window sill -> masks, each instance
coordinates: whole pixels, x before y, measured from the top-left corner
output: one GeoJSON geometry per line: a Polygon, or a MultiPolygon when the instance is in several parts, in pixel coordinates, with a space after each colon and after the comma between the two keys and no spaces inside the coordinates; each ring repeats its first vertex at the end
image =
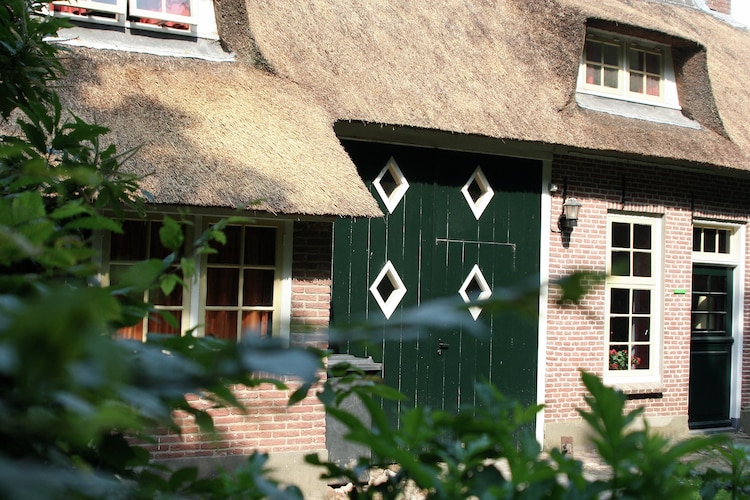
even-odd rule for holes
{"type": "Polygon", "coordinates": [[[625,117],[695,129],[702,129],[699,123],[684,116],[680,110],[661,106],[633,102],[619,99],[588,94],[581,92],[576,92],[576,103],[582,108],[594,111],[602,112],[625,117]]]}
{"type": "Polygon", "coordinates": [[[627,396],[627,399],[661,399],[666,390],[663,384],[659,382],[625,382],[627,381],[609,382],[604,381],[606,385],[622,392],[627,396]]]}

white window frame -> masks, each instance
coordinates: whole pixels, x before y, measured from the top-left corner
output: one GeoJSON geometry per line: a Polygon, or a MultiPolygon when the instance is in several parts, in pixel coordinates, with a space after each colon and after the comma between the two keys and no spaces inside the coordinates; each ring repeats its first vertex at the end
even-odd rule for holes
{"type": "MultiPolygon", "coordinates": [[[[288,341],[290,333],[291,297],[292,292],[291,279],[292,249],[289,240],[294,225],[289,221],[256,219],[251,223],[241,224],[245,226],[271,227],[276,230],[275,253],[275,271],[273,291],[273,305],[270,309],[273,313],[271,335],[288,341]]],[[[196,257],[194,278],[183,288],[181,326],[181,335],[205,336],[204,324],[205,312],[207,255],[196,257]]],[[[103,233],[97,238],[101,251],[102,274],[100,276],[101,283],[107,287],[110,283],[110,268],[111,242],[109,233],[103,233]]],[[[196,215],[191,218],[194,225],[191,232],[188,227],[186,239],[191,240],[219,218],[214,216],[196,215]]],[[[132,219],[151,223],[160,226],[163,214],[150,214],[147,219],[132,219]]],[[[144,318],[143,341],[147,333],[148,318],[144,318]]],[[[169,310],[170,308],[156,308],[169,310]]]]}
{"type": "Polygon", "coordinates": [[[618,46],[618,85],[617,89],[586,83],[586,57],[585,43],[580,59],[577,83],[577,92],[581,93],[639,103],[676,109],[680,109],[673,64],[670,46],[636,38],[594,29],[587,30],[586,42],[590,40],[618,46]],[[662,75],[660,82],[660,96],[654,96],[630,91],[630,78],[628,49],[632,49],[650,52],[657,52],[661,55],[662,75]]]}
{"type": "Polygon", "coordinates": [[[101,24],[105,24],[189,36],[209,38],[218,38],[214,7],[212,0],[191,0],[191,16],[185,16],[136,8],[135,0],[118,0],[112,5],[94,0],[53,0],[54,5],[86,9],[90,11],[86,16],[47,9],[52,15],[101,24]],[[148,23],[128,20],[128,16],[154,19],[162,23],[148,23]],[[183,29],[167,26],[169,22],[187,25],[189,29],[183,29]]]}
{"type": "Polygon", "coordinates": [[[605,308],[602,359],[604,381],[609,384],[625,383],[630,384],[647,383],[652,384],[661,382],[663,350],[663,268],[663,249],[664,241],[662,216],[618,213],[609,213],[607,219],[607,276],[605,290],[605,308]],[[650,318],[650,365],[648,369],[628,370],[609,370],[611,292],[612,288],[621,288],[647,290],[651,291],[650,318]],[[651,277],[621,276],[613,276],[612,271],[612,225],[617,222],[651,226],[652,247],[651,252],[651,277]]]}
{"type": "Polygon", "coordinates": [[[742,248],[742,242],[739,237],[743,225],[735,223],[731,223],[708,220],[695,219],[693,222],[693,227],[703,229],[712,229],[729,231],[729,253],[709,252],[697,251],[693,250],[692,259],[694,263],[701,264],[737,265],[740,260],[740,256],[742,248]]]}

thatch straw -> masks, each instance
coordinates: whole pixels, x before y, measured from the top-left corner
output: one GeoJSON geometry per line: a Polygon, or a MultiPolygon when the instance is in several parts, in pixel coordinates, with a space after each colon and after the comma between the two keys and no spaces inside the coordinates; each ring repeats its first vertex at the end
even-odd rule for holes
{"type": "Polygon", "coordinates": [[[252,209],[285,214],[377,216],[381,213],[334,134],[331,117],[294,84],[238,63],[219,63],[100,50],[73,49],[67,59],[68,75],[59,85],[65,104],[78,114],[109,127],[113,131],[106,137],[121,150],[141,146],[140,150],[126,168],[143,176],[142,187],[152,193],[158,203],[221,207],[248,206],[252,209]]]}
{"type": "Polygon", "coordinates": [[[750,124],[747,119],[750,104],[750,35],[706,13],[680,5],[642,0],[507,0],[496,1],[422,0],[395,3],[390,0],[255,0],[246,2],[251,30],[258,48],[274,72],[311,90],[335,118],[433,129],[670,160],[742,170],[750,170],[750,124]],[[577,70],[587,23],[599,20],[645,28],[665,40],[674,42],[676,55],[685,61],[679,83],[686,114],[698,120],[704,128],[696,130],[585,110],[577,106],[574,98],[577,70]]]}

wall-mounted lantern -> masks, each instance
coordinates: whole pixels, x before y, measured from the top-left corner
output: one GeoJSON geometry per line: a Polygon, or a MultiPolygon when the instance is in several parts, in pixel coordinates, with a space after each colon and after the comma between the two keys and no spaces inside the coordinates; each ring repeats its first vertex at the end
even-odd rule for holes
{"type": "Polygon", "coordinates": [[[559,224],[561,229],[566,230],[571,230],[577,226],[580,208],[583,206],[576,198],[570,198],[566,199],[563,205],[563,213],[560,217],[559,224]]]}

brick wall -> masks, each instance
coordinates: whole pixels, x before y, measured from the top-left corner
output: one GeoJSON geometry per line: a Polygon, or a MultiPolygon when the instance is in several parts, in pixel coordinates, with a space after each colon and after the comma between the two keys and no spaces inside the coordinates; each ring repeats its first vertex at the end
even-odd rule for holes
{"type": "Polygon", "coordinates": [[[330,314],[331,284],[332,250],[332,222],[296,222],[294,230],[293,279],[292,288],[292,329],[305,331],[321,329],[329,324],[330,314]]]}
{"type": "Polygon", "coordinates": [[[727,14],[731,14],[731,0],[707,0],[706,3],[709,9],[722,13],[727,14]]]}
{"type": "MultiPolygon", "coordinates": [[[[314,395],[320,387],[314,387],[309,396],[297,405],[288,407],[289,396],[300,386],[293,380],[283,380],[290,388],[282,390],[271,384],[263,384],[258,387],[233,386],[233,392],[246,410],[231,408],[210,410],[216,429],[216,438],[201,434],[194,420],[190,415],[180,412],[176,416],[182,433],[165,432],[155,435],[156,444],[147,446],[155,460],[208,457],[221,457],[249,454],[256,450],[270,453],[319,451],[325,449],[325,409],[314,395]]],[[[310,345],[320,348],[326,348],[325,334],[320,332],[328,325],[331,283],[332,224],[323,222],[295,222],[293,237],[292,294],[292,345],[310,345]]],[[[190,401],[196,408],[208,409],[210,402],[195,397],[190,401]]]]}
{"type": "MultiPolygon", "coordinates": [[[[678,171],[637,164],[571,156],[556,156],[553,161],[552,182],[561,188],[553,197],[549,225],[555,230],[562,205],[562,188],[567,178],[568,196],[573,196],[583,203],[579,223],[567,242],[560,233],[550,231],[550,277],[554,279],[576,269],[606,270],[606,223],[608,210],[623,210],[635,213],[653,213],[662,215],[664,234],[663,340],[662,381],[661,386],[635,389],[631,392],[642,393],[630,405],[645,405],[647,416],[687,416],[689,370],[692,251],[692,217],[698,216],[737,221],[747,221],[750,207],[746,193],[750,192],[750,183],[731,178],[678,171]],[[673,293],[676,288],[685,288],[689,293],[682,295],[673,293]]],[[[588,295],[580,307],[555,305],[559,293],[552,289],[549,304],[546,370],[546,399],[545,422],[553,422],[578,419],[576,408],[585,407],[578,369],[584,368],[600,375],[604,372],[605,295],[602,285],[588,295]]],[[[750,407],[750,371],[745,362],[742,399],[743,407],[750,407]]],[[[750,342],[745,342],[743,355],[750,360],[750,342]]],[[[750,324],[745,316],[743,330],[748,331],[750,324]]],[[[750,291],[750,282],[746,277],[745,289],[750,291]]]]}

